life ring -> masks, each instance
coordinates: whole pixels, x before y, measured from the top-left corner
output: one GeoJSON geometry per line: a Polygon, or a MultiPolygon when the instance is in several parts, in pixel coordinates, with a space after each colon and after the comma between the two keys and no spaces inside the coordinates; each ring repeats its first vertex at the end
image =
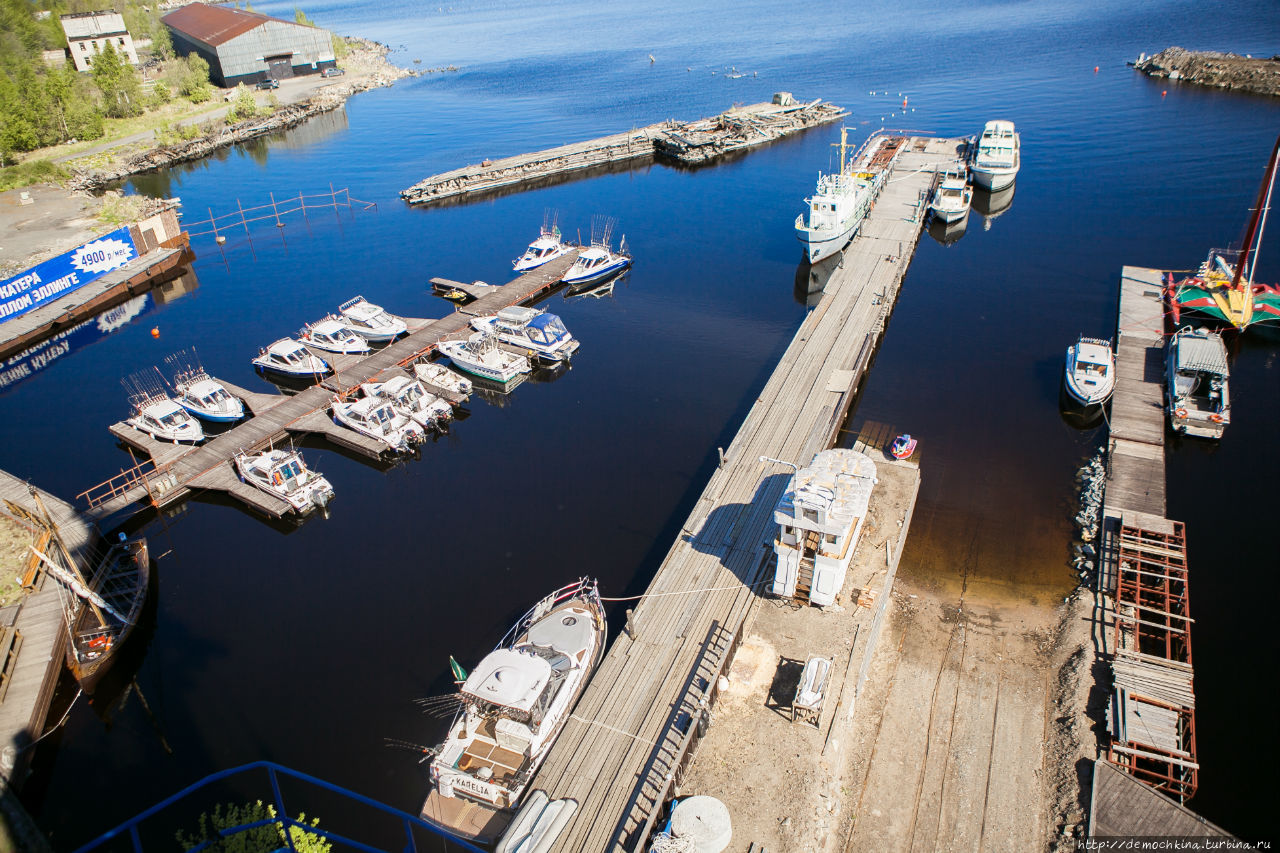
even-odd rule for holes
{"type": "Polygon", "coordinates": [[[1174,411],[1174,416],[1180,419],[1185,419],[1188,414],[1187,410],[1184,408],[1180,408],[1174,411]]]}
{"type": "Polygon", "coordinates": [[[279,471],[274,471],[272,475],[272,481],[274,485],[280,486],[283,482],[282,477],[279,471]]]}
{"type": "Polygon", "coordinates": [[[1217,413],[1210,414],[1210,420],[1216,423],[1222,423],[1223,419],[1222,415],[1217,413]]]}

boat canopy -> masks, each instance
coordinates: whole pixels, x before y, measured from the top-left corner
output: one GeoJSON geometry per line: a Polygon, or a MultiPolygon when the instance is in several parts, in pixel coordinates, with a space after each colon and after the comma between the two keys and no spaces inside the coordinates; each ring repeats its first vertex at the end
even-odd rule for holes
{"type": "Polygon", "coordinates": [[[511,306],[499,310],[496,316],[501,320],[515,324],[524,324],[532,321],[542,313],[540,309],[522,306],[511,306]]]}
{"type": "Polygon", "coordinates": [[[779,524],[826,533],[844,533],[856,519],[865,516],[876,477],[876,464],[862,452],[837,448],[822,451],[816,455],[810,465],[798,471],[775,509],[775,521],[779,524]]]}
{"type": "Polygon", "coordinates": [[[527,639],[530,645],[552,650],[567,656],[572,656],[590,647],[593,641],[594,629],[591,618],[580,612],[563,612],[559,616],[540,620],[530,628],[527,639]]]}
{"type": "Polygon", "coordinates": [[[1184,334],[1179,335],[1177,339],[1177,371],[1210,373],[1225,377],[1229,375],[1226,348],[1220,337],[1206,334],[1184,334]]]}
{"type": "Polygon", "coordinates": [[[461,688],[461,693],[471,698],[493,705],[512,710],[523,716],[529,715],[540,695],[552,677],[552,665],[544,658],[510,649],[498,649],[486,656],[470,675],[461,688]]]}
{"type": "Polygon", "coordinates": [[[545,339],[545,343],[551,343],[567,335],[567,329],[561,320],[557,315],[549,313],[542,313],[528,322],[527,327],[530,331],[530,338],[538,342],[540,337],[545,339]]]}

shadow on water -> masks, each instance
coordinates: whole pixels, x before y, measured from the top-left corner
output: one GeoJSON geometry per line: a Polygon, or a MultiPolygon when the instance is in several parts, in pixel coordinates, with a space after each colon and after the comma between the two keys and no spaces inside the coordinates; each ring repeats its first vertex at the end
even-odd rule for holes
{"type": "Polygon", "coordinates": [[[946,222],[936,217],[932,218],[927,229],[929,236],[945,247],[949,247],[957,242],[965,235],[970,214],[966,213],[961,219],[951,222],[946,222]]]}

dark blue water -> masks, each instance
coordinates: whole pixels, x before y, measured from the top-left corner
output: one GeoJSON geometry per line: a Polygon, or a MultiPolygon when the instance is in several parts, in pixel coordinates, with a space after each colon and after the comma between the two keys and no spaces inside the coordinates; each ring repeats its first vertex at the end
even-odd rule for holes
{"type": "MultiPolygon", "coordinates": [[[[806,310],[792,295],[800,251],[790,225],[839,133],[824,128],[718,167],[689,172],[654,166],[462,206],[413,210],[396,193],[425,176],[460,165],[767,99],[779,89],[844,104],[859,135],[884,124],[955,136],[977,133],[988,118],[1012,118],[1023,135],[1024,162],[1011,208],[985,223],[975,212],[963,239],[948,248],[924,238],[854,419],[890,422],[919,436],[927,466],[903,576],[947,591],[966,578],[970,595],[1057,602],[1074,581],[1067,563],[1072,475],[1102,436],[1066,426],[1056,409],[1062,350],[1080,333],[1112,335],[1122,265],[1189,268],[1240,232],[1280,122],[1280,104],[1256,97],[1174,86],[1137,76],[1123,61],[1171,45],[1272,54],[1280,29],[1272,4],[1166,2],[1118,8],[1106,3],[836,4],[536,3],[309,5],[320,25],[389,42],[406,67],[459,66],[365,94],[288,135],[132,183],[136,191],[181,196],[187,220],[336,186],[378,208],[316,214],[230,238],[224,250],[197,238],[196,287],[0,396],[8,418],[0,466],[69,498],[130,463],[105,429],[126,412],[120,377],[193,344],[215,375],[266,392],[248,364],[256,349],[360,293],[407,316],[440,316],[451,308],[427,293],[430,276],[501,282],[551,206],[571,236],[597,213],[616,215],[638,262],[611,298],[550,301],[584,346],[567,375],[518,388],[503,407],[474,400],[472,415],[415,461],[383,472],[319,445],[306,453],[338,490],[331,517],[285,533],[222,501],[195,501],[180,516],[146,525],[161,567],[156,625],[136,678],[153,714],[130,696],[106,724],[80,700],[26,797],[59,848],[73,846],[212,771],[266,757],[412,811],[426,792],[422,770],[383,738],[432,742],[443,730],[410,700],[448,690],[447,656],[477,660],[517,612],[554,585],[590,573],[613,595],[641,591],[806,310]]],[[[1202,773],[1194,808],[1238,834],[1264,837],[1277,748],[1266,683],[1249,664],[1277,651],[1263,595],[1277,562],[1265,523],[1276,494],[1277,341],[1248,336],[1234,354],[1232,426],[1220,446],[1175,442],[1170,454],[1170,514],[1189,523],[1202,773]]],[[[1258,278],[1280,279],[1275,252],[1264,247],[1258,278]]],[[[261,10],[289,17],[293,4],[263,3],[261,10]]]]}

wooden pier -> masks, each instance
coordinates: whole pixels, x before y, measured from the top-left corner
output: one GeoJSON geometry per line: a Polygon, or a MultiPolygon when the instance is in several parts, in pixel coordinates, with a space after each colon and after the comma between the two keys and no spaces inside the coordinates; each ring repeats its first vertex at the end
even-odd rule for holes
{"type": "MultiPolygon", "coordinates": [[[[241,483],[232,462],[237,453],[258,451],[302,435],[318,435],[353,452],[376,459],[382,458],[386,446],[332,422],[327,411],[335,396],[346,396],[366,382],[385,380],[432,352],[441,341],[469,332],[469,313],[455,312],[437,320],[422,321],[408,335],[366,356],[322,355],[334,364],[336,372],[319,383],[291,396],[253,393],[230,385],[229,390],[243,398],[253,415],[233,428],[197,446],[163,443],[120,423],[110,428],[114,436],[149,457],[146,461],[77,496],[88,504],[90,517],[100,519],[128,509],[141,501],[160,508],[185,500],[198,490],[221,491],[273,517],[288,510],[283,502],[241,483]]],[[[578,254],[574,251],[485,294],[468,308],[471,313],[496,313],[500,308],[530,302],[556,286],[578,254]]]]}
{"type": "Polygon", "coordinates": [[[623,851],[639,849],[698,735],[699,725],[715,697],[718,676],[731,659],[770,565],[774,507],[790,474],[758,459],[762,454],[803,464],[833,442],[862,384],[922,230],[927,199],[939,171],[954,163],[963,140],[911,138],[873,209],[828,282],[822,300],[806,318],[748,415],[629,621],[629,630],[616,639],[531,786],[555,798],[572,797],[580,806],[554,849],[564,851],[623,851]]]}
{"type": "Polygon", "coordinates": [[[536,152],[488,161],[432,176],[402,191],[400,196],[411,204],[424,204],[495,192],[533,182],[543,183],[573,177],[586,171],[636,160],[648,160],[658,156],[682,165],[702,165],[728,153],[760,145],[848,115],[842,108],[821,102],[795,103],[783,92],[772,103],[735,107],[718,116],[687,123],[671,120],[630,131],[536,152]]]}

